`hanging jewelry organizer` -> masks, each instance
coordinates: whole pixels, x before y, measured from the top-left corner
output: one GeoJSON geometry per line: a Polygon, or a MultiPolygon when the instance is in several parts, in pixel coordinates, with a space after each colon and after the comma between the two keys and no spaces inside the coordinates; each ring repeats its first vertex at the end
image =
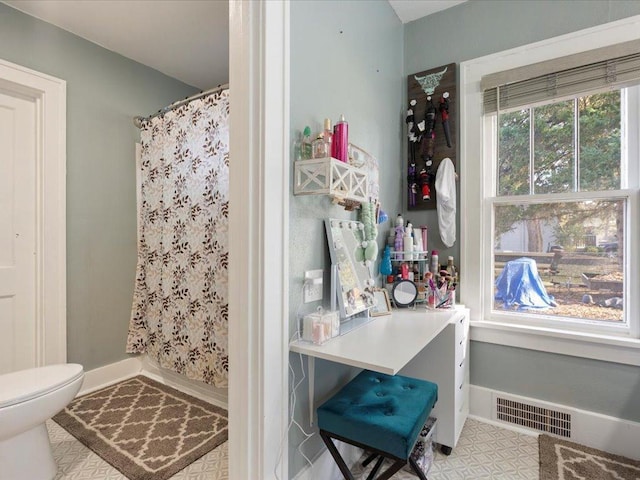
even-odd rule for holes
{"type": "Polygon", "coordinates": [[[409,75],[407,79],[408,97],[408,105],[406,118],[408,146],[407,164],[407,207],[409,211],[436,209],[436,196],[435,179],[438,168],[443,159],[450,158],[457,167],[456,131],[457,127],[457,108],[456,63],[447,65],[409,75]]]}

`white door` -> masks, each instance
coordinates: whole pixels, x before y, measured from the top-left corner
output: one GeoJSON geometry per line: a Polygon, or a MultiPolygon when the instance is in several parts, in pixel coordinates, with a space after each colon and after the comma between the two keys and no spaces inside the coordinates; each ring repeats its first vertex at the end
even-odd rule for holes
{"type": "Polygon", "coordinates": [[[36,201],[36,108],[34,99],[0,90],[0,374],[25,368],[37,366],[36,303],[36,262],[37,258],[36,237],[37,214],[36,201]]]}

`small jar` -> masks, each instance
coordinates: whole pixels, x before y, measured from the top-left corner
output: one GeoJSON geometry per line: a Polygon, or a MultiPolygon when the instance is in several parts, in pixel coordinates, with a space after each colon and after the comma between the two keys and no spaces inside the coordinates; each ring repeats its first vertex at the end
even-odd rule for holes
{"type": "Polygon", "coordinates": [[[312,143],[312,158],[324,158],[329,156],[328,147],[327,143],[325,142],[323,134],[319,134],[316,139],[312,143]]]}

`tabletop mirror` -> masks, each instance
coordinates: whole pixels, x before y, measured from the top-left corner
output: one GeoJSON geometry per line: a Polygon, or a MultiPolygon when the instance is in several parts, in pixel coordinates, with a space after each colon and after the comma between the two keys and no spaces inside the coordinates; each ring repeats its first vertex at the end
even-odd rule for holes
{"type": "Polygon", "coordinates": [[[407,280],[401,280],[394,284],[391,294],[395,306],[400,307],[407,307],[412,306],[415,304],[418,294],[418,290],[416,285],[413,281],[407,280]]]}
{"type": "Polygon", "coordinates": [[[331,295],[337,297],[342,319],[346,319],[369,309],[373,304],[372,288],[374,284],[369,266],[365,264],[362,243],[364,239],[364,225],[357,221],[333,219],[326,219],[325,221],[333,274],[332,280],[335,284],[335,290],[331,295]]]}

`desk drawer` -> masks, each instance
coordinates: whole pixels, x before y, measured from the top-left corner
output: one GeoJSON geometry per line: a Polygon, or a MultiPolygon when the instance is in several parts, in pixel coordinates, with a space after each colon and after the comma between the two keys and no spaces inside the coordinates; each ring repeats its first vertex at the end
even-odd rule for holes
{"type": "Polygon", "coordinates": [[[455,357],[456,365],[463,361],[467,359],[469,343],[467,335],[462,338],[456,341],[455,346],[455,357]]]}
{"type": "Polygon", "coordinates": [[[468,317],[464,316],[462,319],[458,320],[455,326],[455,357],[458,364],[462,359],[466,358],[468,345],[469,327],[468,317]]]}
{"type": "Polygon", "coordinates": [[[467,400],[468,385],[464,382],[457,385],[455,390],[454,403],[454,411],[456,415],[465,407],[467,400]]]}
{"type": "Polygon", "coordinates": [[[456,343],[458,343],[464,338],[468,337],[469,327],[469,319],[467,315],[463,315],[458,319],[456,321],[455,332],[456,343]]]}
{"type": "Polygon", "coordinates": [[[466,383],[466,375],[468,368],[468,360],[466,358],[456,362],[455,369],[455,374],[454,379],[455,377],[454,385],[456,389],[462,384],[466,383]]]}
{"type": "Polygon", "coordinates": [[[454,406],[456,415],[463,411],[466,408],[468,408],[468,384],[464,383],[456,387],[454,406]]]}
{"type": "Polygon", "coordinates": [[[468,385],[464,385],[463,388],[458,390],[456,397],[455,411],[454,418],[454,427],[456,442],[461,434],[461,432],[469,413],[468,385]]]}

